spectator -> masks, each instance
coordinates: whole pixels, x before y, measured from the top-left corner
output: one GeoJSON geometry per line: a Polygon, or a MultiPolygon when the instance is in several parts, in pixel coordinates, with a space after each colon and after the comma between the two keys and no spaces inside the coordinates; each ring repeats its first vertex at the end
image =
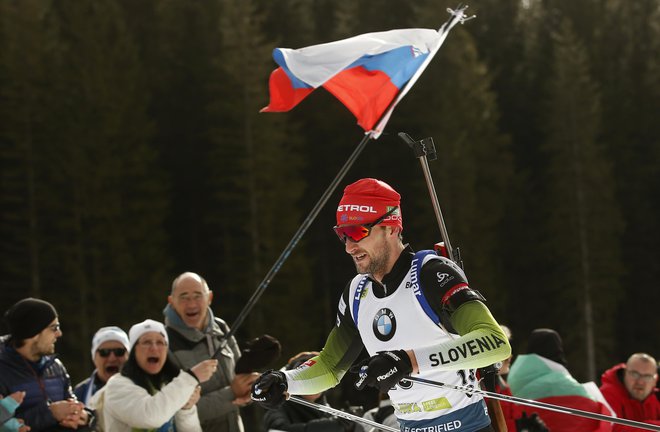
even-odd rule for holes
{"type": "MultiPolygon", "coordinates": [[[[532,432],[548,432],[547,428],[536,412],[528,416],[527,413],[530,409],[521,405],[505,401],[500,401],[502,411],[507,427],[508,431],[513,432],[519,431],[532,432]]],[[[513,396],[506,379],[509,373],[513,355],[502,361],[502,364],[497,373],[495,388],[496,392],[504,395],[513,396]]],[[[506,325],[500,325],[510,343],[512,342],[512,332],[506,325]]]]}
{"type": "MultiPolygon", "coordinates": [[[[574,379],[566,368],[567,364],[560,335],[552,329],[537,329],[532,332],[528,341],[528,354],[517,356],[511,367],[508,377],[508,383],[514,396],[611,416],[612,414],[605,404],[601,395],[594,383],[580,384],[574,379]]],[[[591,431],[608,432],[612,430],[612,423],[590,419],[547,410],[537,409],[538,413],[549,430],[553,432],[587,432],[591,431]]]]}
{"type": "MultiPolygon", "coordinates": [[[[316,409],[302,405],[291,401],[287,401],[277,409],[267,411],[263,419],[264,431],[273,430],[291,432],[336,432],[355,431],[356,424],[352,421],[335,417],[316,409]]],[[[290,359],[283,370],[291,370],[295,369],[320,353],[307,351],[299,353],[290,359]]],[[[322,405],[329,405],[326,399],[325,392],[314,394],[300,396],[306,400],[322,405]]],[[[357,427],[357,431],[362,430],[357,427]]]]}
{"type": "Polygon", "coordinates": [[[100,328],[93,337],[91,353],[92,358],[95,368],[90,377],[79,383],[74,387],[74,392],[78,400],[88,405],[92,396],[105,385],[110,377],[119,371],[128,358],[129,343],[128,336],[121,328],[114,326],[100,328]]]}
{"type": "Polygon", "coordinates": [[[29,426],[24,425],[23,421],[14,417],[15,410],[22,402],[25,396],[25,392],[19,391],[11,394],[7,397],[0,396],[0,432],[27,432],[30,430],[29,426]]]}
{"type": "Polygon", "coordinates": [[[250,403],[250,387],[259,374],[255,373],[235,374],[235,366],[241,355],[239,347],[235,339],[226,340],[225,336],[230,330],[228,325],[221,319],[214,316],[210,308],[213,297],[213,293],[203,278],[196,273],[186,272],[174,279],[167,306],[164,310],[165,323],[171,343],[169,347],[174,361],[181,368],[188,368],[202,360],[218,357],[219,365],[217,373],[201,387],[201,397],[197,405],[200,422],[205,432],[238,432],[244,430],[238,407],[250,403]],[[224,343],[223,349],[216,353],[224,343]]]}
{"type": "Polygon", "coordinates": [[[62,335],[57,312],[51,304],[43,300],[32,298],[26,298],[13,305],[4,315],[10,334],[0,338],[0,394],[5,395],[19,391],[25,391],[24,401],[16,410],[16,416],[23,419],[33,432],[62,430],[60,428],[82,430],[93,427],[94,416],[92,411],[85,409],[83,404],[75,400],[72,390],[69,376],[64,366],[54,355],[56,342],[62,335]]]}
{"type": "MultiPolygon", "coordinates": [[[[652,424],[660,426],[660,402],[656,396],[659,392],[656,387],[658,379],[658,373],[655,359],[646,353],[635,353],[629,357],[626,363],[619,364],[604,372],[601,378],[602,384],[600,388],[605,398],[618,417],[652,424]]],[[[620,425],[615,425],[613,431],[618,432],[640,431],[643,429],[620,425]]]]}
{"type": "Polygon", "coordinates": [[[159,322],[148,319],[132,326],[129,332],[130,354],[120,373],[112,376],[104,387],[92,398],[91,403],[99,412],[103,429],[108,432],[130,432],[138,429],[156,430],[160,432],[198,432],[202,430],[199,421],[195,404],[199,398],[199,384],[208,380],[217,368],[217,360],[206,360],[187,370],[180,370],[170,359],[168,353],[168,338],[164,326],[159,322]]]}

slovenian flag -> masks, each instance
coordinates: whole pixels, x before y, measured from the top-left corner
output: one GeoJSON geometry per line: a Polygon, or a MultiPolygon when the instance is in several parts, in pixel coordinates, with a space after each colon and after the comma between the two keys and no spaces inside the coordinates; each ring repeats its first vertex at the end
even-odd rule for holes
{"type": "Polygon", "coordinates": [[[375,131],[379,136],[393,108],[425,68],[446,37],[450,27],[446,25],[439,30],[427,29],[403,29],[364,34],[347,39],[298,49],[276,48],[273,53],[274,60],[280,67],[271,73],[269,84],[271,102],[261,112],[282,112],[291,110],[316,88],[323,87],[343,103],[356,117],[360,126],[366,131],[375,131]]]}

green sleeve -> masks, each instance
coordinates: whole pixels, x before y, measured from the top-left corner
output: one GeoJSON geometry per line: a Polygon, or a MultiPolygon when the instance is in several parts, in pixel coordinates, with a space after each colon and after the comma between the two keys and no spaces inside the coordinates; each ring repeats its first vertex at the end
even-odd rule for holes
{"type": "Polygon", "coordinates": [[[511,348],[507,338],[487,307],[480,301],[470,301],[460,306],[451,316],[451,324],[460,336],[439,344],[413,349],[420,372],[434,370],[446,370],[469,369],[484,367],[505,359],[511,355],[511,348]]]}
{"type": "Polygon", "coordinates": [[[288,393],[293,394],[316,394],[336,386],[358,356],[363,348],[361,338],[350,317],[343,319],[338,326],[334,327],[329,335],[320,355],[313,358],[308,362],[311,366],[296,369],[285,372],[288,384],[288,393]]]}

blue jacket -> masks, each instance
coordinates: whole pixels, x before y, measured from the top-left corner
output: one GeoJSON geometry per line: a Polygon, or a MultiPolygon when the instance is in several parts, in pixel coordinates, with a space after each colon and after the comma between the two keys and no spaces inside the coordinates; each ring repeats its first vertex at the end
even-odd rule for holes
{"type": "Polygon", "coordinates": [[[95,369],[91,376],[79,383],[74,387],[73,391],[78,401],[83,403],[88,406],[93,395],[102,388],[105,384],[105,382],[102,382],[98,377],[96,369],[95,369]]]}
{"type": "Polygon", "coordinates": [[[0,341],[0,394],[8,395],[17,391],[26,391],[24,402],[16,409],[15,416],[24,420],[33,432],[62,430],[48,407],[48,403],[67,399],[73,397],[70,382],[70,378],[63,364],[53,356],[45,356],[35,363],[26,360],[12,347],[6,345],[7,336],[1,336],[0,341]]]}

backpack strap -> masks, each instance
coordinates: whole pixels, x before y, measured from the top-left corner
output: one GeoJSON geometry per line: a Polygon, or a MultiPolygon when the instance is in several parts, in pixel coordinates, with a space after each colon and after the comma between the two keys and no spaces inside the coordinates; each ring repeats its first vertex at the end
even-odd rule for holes
{"type": "Polygon", "coordinates": [[[431,306],[424,295],[421,284],[421,269],[424,263],[425,256],[431,255],[440,258],[434,250],[422,250],[417,252],[416,252],[413,259],[411,268],[412,272],[411,279],[413,292],[420,305],[428,317],[437,325],[441,325],[441,321],[439,316],[431,306]]]}
{"type": "Polygon", "coordinates": [[[358,324],[358,315],[360,302],[363,290],[369,280],[368,276],[365,275],[360,281],[357,286],[353,300],[352,310],[353,314],[353,318],[356,328],[358,324]]]}

